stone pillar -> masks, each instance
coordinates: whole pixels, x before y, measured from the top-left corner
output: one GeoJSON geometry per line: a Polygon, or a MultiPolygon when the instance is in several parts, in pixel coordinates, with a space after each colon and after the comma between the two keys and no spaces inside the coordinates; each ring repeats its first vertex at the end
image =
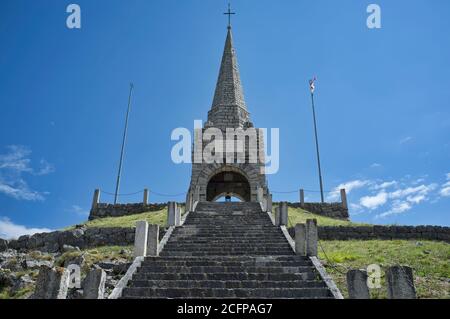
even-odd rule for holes
{"type": "Polygon", "coordinates": [[[177,202],[169,202],[168,205],[168,213],[167,222],[168,226],[176,226],[177,205],[176,203],[177,202]]]}
{"type": "Polygon", "coordinates": [[[135,239],[134,246],[134,257],[146,256],[147,252],[148,229],[148,222],[144,221],[138,221],[136,225],[135,239]]]}
{"type": "Polygon", "coordinates": [[[106,274],[104,270],[100,269],[94,269],[89,272],[83,282],[83,299],[104,299],[105,292],[106,274]]]}
{"type": "Polygon", "coordinates": [[[306,225],[304,224],[297,224],[295,227],[295,253],[298,255],[302,256],[306,256],[306,225]]]}
{"type": "Polygon", "coordinates": [[[92,209],[98,208],[97,207],[100,201],[100,189],[96,189],[94,192],[92,204],[92,209]]]}
{"type": "Polygon", "coordinates": [[[148,189],[144,189],[143,198],[143,203],[144,205],[148,205],[149,201],[149,191],[148,189]]]}
{"type": "Polygon", "coordinates": [[[281,226],[285,226],[288,225],[288,207],[287,202],[281,202],[280,205],[280,224],[281,226]]]}
{"type": "Polygon", "coordinates": [[[268,194],[267,201],[267,212],[272,212],[272,203],[273,197],[272,199],[272,194],[268,194]]]}
{"type": "Polygon", "coordinates": [[[32,297],[34,299],[66,299],[70,280],[70,273],[67,269],[61,268],[53,269],[46,266],[41,266],[39,271],[38,278],[37,278],[35,291],[32,297]]]}
{"type": "Polygon", "coordinates": [[[280,210],[280,206],[276,206],[278,207],[275,207],[274,216],[274,220],[275,226],[280,226],[281,221],[280,210]]]}
{"type": "Polygon", "coordinates": [[[368,276],[366,271],[362,270],[349,270],[346,275],[348,291],[349,295],[349,299],[370,299],[369,289],[367,285],[368,276]]]}
{"type": "Polygon", "coordinates": [[[177,208],[175,218],[175,226],[179,227],[180,225],[181,227],[181,220],[182,212],[182,208],[179,206],[177,206],[177,208]]]}
{"type": "Polygon", "coordinates": [[[304,190],[302,189],[300,189],[300,203],[301,207],[304,207],[305,201],[304,190]]]}
{"type": "Polygon", "coordinates": [[[388,295],[388,299],[416,299],[416,292],[414,284],[414,278],[412,268],[403,266],[394,266],[388,268],[386,272],[386,276],[388,295]]]}
{"type": "Polygon", "coordinates": [[[345,189],[341,189],[340,191],[342,207],[345,209],[348,209],[348,205],[347,200],[346,191],[345,189]]]}
{"type": "Polygon", "coordinates": [[[317,256],[318,252],[318,233],[317,220],[315,219],[308,219],[306,222],[306,245],[307,255],[310,256],[317,256]]]}
{"type": "Polygon", "coordinates": [[[159,238],[159,225],[155,225],[151,224],[153,225],[149,225],[148,231],[147,248],[147,256],[151,256],[154,257],[158,256],[159,238]]]}

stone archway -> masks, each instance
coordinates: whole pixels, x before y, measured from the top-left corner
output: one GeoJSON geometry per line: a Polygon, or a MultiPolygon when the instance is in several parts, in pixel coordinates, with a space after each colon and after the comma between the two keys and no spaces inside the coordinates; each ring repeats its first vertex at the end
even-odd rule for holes
{"type": "Polygon", "coordinates": [[[233,196],[238,198],[245,202],[251,202],[251,189],[250,184],[246,177],[238,172],[232,171],[222,171],[212,176],[209,180],[207,184],[206,196],[206,200],[210,202],[216,201],[218,199],[223,196],[233,196]]]}

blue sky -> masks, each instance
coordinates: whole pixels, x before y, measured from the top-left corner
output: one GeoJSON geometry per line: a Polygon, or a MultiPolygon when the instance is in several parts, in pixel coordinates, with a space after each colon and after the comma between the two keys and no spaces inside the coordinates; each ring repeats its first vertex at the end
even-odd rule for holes
{"type": "MultiPolygon", "coordinates": [[[[96,187],[112,193],[114,188],[129,82],[134,81],[135,88],[121,192],[131,193],[147,187],[159,193],[178,194],[187,191],[190,175],[190,165],[175,165],[171,160],[171,131],[178,127],[193,128],[194,119],[205,119],[211,104],[226,33],[226,1],[188,0],[123,1],[115,0],[40,1],[5,0],[0,11],[0,236],[4,237],[46,229],[56,229],[84,221],[90,206],[93,191],[96,187]],[[66,8],[71,2],[81,5],[82,30],[71,30],[66,27],[66,8]]],[[[234,0],[233,32],[247,104],[256,127],[280,128],[280,171],[268,178],[271,191],[296,193],[274,195],[275,200],[298,200],[298,189],[318,190],[312,119],[307,81],[313,74],[318,76],[316,99],[325,190],[331,191],[340,186],[347,186],[353,220],[375,223],[426,224],[450,225],[450,81],[449,2],[445,0],[387,1],[293,1],[234,0]],[[380,4],[382,11],[382,29],[368,30],[366,8],[371,3],[380,4]]],[[[164,202],[169,199],[152,194],[151,201],[164,202]]],[[[317,200],[319,194],[309,192],[306,199],[317,200]]],[[[140,195],[120,199],[139,202],[140,195]]],[[[102,201],[113,201],[111,196],[103,194],[102,201]]]]}

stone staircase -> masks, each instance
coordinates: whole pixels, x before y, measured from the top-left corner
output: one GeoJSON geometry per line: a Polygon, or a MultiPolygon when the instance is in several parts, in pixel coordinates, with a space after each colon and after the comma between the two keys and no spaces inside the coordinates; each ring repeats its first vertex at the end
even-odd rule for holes
{"type": "Polygon", "coordinates": [[[159,257],[146,257],[128,285],[122,292],[122,298],[140,299],[145,298],[221,298],[333,298],[332,294],[320,277],[310,259],[306,257],[296,256],[280,229],[273,225],[268,215],[262,212],[258,203],[198,203],[197,210],[189,215],[184,225],[175,229],[159,257]]]}

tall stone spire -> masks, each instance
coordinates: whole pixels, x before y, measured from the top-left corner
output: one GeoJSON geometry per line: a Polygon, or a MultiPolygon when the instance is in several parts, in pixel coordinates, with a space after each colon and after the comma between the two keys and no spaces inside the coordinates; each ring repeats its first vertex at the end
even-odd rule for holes
{"type": "Polygon", "coordinates": [[[239,127],[250,126],[249,119],[249,115],[244,98],[243,90],[240,77],[236,54],[233,44],[233,40],[231,28],[229,25],[218,79],[211,110],[208,114],[208,121],[207,126],[213,127],[224,128],[230,127],[235,128],[239,127]]]}

